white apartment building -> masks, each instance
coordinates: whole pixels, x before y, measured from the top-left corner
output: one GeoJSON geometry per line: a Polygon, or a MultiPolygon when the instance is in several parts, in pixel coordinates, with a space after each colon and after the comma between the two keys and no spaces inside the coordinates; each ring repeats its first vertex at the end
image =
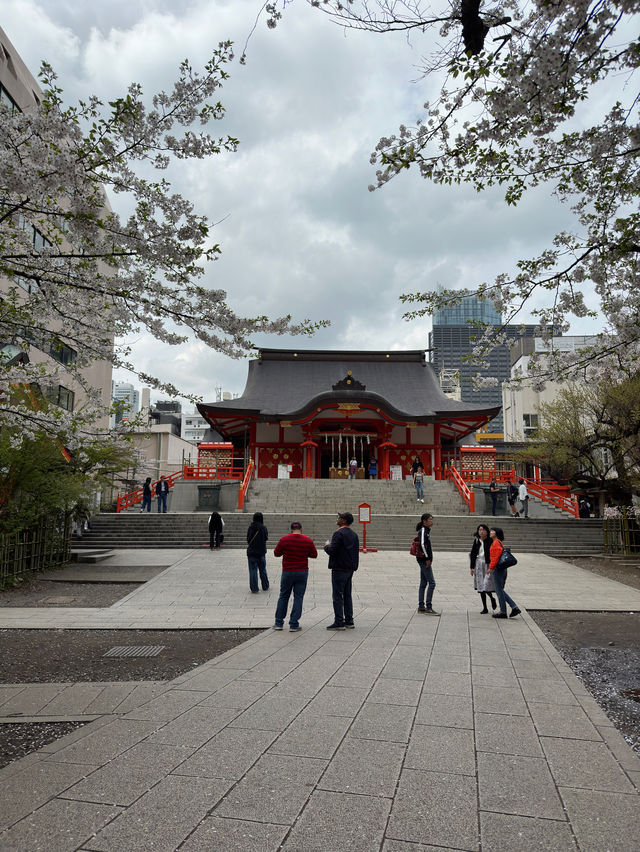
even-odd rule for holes
{"type": "MultiPolygon", "coordinates": [[[[5,32],[0,27],[0,102],[11,110],[26,111],[37,108],[42,97],[42,92],[37,81],[25,65],[5,32]]],[[[28,360],[35,363],[68,364],[74,361],[77,353],[64,341],[64,327],[49,329],[61,337],[54,343],[38,340],[36,335],[31,334],[29,338],[28,360]]],[[[82,388],[70,379],[67,386],[45,381],[41,385],[41,390],[50,401],[69,411],[76,410],[83,398],[82,388]]],[[[100,390],[103,404],[106,410],[110,403],[112,366],[109,362],[97,361],[82,370],[82,375],[89,385],[100,390]]],[[[0,297],[12,286],[18,286],[24,293],[24,298],[28,299],[34,285],[25,280],[0,278],[0,297]]],[[[23,225],[32,238],[35,253],[46,245],[46,239],[32,223],[25,221],[23,225]]],[[[0,340],[0,349],[8,361],[22,350],[16,345],[20,340],[0,340]]],[[[102,428],[108,427],[108,418],[106,414],[97,425],[102,428]]]]}
{"type": "Polygon", "coordinates": [[[540,425],[540,408],[542,404],[554,402],[562,383],[556,382],[547,382],[543,390],[536,390],[531,382],[527,383],[526,379],[529,375],[530,360],[533,352],[549,352],[552,346],[555,350],[569,352],[588,346],[594,339],[588,336],[555,337],[548,341],[538,338],[522,338],[511,354],[511,375],[524,377],[525,381],[518,387],[512,389],[502,384],[502,400],[505,442],[518,442],[526,440],[540,425]]]}

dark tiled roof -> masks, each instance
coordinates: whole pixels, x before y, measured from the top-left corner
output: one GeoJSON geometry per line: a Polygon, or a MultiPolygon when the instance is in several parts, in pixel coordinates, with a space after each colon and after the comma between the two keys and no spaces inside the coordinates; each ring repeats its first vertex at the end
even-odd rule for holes
{"type": "Polygon", "coordinates": [[[464,416],[495,416],[499,408],[487,408],[453,400],[444,395],[432,366],[426,362],[423,350],[400,352],[339,352],[292,350],[261,350],[259,359],[250,361],[246,387],[241,397],[220,402],[197,405],[202,414],[219,414],[258,415],[259,419],[294,419],[321,403],[336,401],[371,402],[407,420],[430,420],[446,414],[464,416]],[[364,389],[351,389],[347,377],[355,387],[364,385],[364,389]]]}

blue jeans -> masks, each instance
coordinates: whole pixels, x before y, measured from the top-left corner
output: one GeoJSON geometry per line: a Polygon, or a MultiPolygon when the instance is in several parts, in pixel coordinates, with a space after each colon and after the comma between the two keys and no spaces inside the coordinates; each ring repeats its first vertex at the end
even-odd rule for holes
{"type": "Polygon", "coordinates": [[[423,606],[425,602],[425,589],[427,590],[426,599],[426,605],[427,609],[432,608],[432,603],[433,593],[436,586],[432,565],[427,567],[427,559],[417,559],[418,563],[420,567],[419,606],[423,606]]]}
{"type": "Polygon", "coordinates": [[[151,495],[143,495],[141,507],[141,511],[145,512],[145,506],[148,513],[151,511],[151,495]]]}
{"type": "Polygon", "coordinates": [[[352,583],[353,571],[345,570],[332,570],[332,595],[335,623],[342,626],[346,623],[353,624],[352,583]]]}
{"type": "Polygon", "coordinates": [[[490,574],[493,577],[496,593],[499,603],[501,613],[506,613],[506,607],[507,603],[513,608],[517,607],[517,605],[513,599],[505,592],[504,587],[506,583],[508,570],[507,568],[496,569],[490,574]]]}
{"type": "Polygon", "coordinates": [[[285,618],[291,593],[293,590],[293,603],[289,621],[290,627],[298,627],[300,617],[302,612],[303,600],[307,584],[308,576],[308,571],[283,571],[281,576],[280,593],[277,605],[275,617],[275,624],[282,626],[285,618]]]}
{"type": "Polygon", "coordinates": [[[417,494],[417,499],[421,500],[424,498],[423,483],[422,481],[416,481],[415,486],[417,494]]]}
{"type": "Polygon", "coordinates": [[[258,575],[259,573],[262,589],[266,591],[269,587],[269,582],[266,567],[266,556],[252,555],[248,557],[249,578],[250,589],[253,593],[258,591],[258,575]]]}
{"type": "Polygon", "coordinates": [[[167,492],[157,494],[158,506],[158,513],[162,512],[165,513],[167,512],[167,492]]]}

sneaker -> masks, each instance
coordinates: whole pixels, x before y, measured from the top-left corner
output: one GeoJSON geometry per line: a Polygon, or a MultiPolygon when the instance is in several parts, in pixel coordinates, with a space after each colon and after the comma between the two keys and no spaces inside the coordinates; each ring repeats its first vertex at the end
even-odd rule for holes
{"type": "Polygon", "coordinates": [[[354,629],[355,627],[355,626],[354,622],[345,622],[345,628],[348,629],[354,629]]]}
{"type": "Polygon", "coordinates": [[[326,627],[327,630],[344,630],[346,629],[344,625],[339,625],[335,623],[334,623],[326,627]]]}
{"type": "Polygon", "coordinates": [[[515,617],[521,613],[521,611],[518,607],[514,607],[511,611],[509,618],[510,617],[515,617]]]}
{"type": "Polygon", "coordinates": [[[480,614],[486,614],[488,613],[488,609],[485,607],[484,609],[480,611],[480,614]]]}
{"type": "Polygon", "coordinates": [[[278,624],[274,624],[273,629],[276,630],[283,630],[283,625],[278,624]]]}
{"type": "Polygon", "coordinates": [[[426,613],[427,611],[426,607],[423,605],[419,605],[418,610],[418,612],[422,613],[426,613]]]}
{"type": "Polygon", "coordinates": [[[435,616],[440,616],[440,613],[436,611],[431,608],[426,608],[425,611],[427,614],[435,616]]]}
{"type": "Polygon", "coordinates": [[[302,630],[302,629],[299,625],[297,626],[290,626],[289,631],[292,632],[297,632],[302,630]]]}
{"type": "Polygon", "coordinates": [[[506,613],[499,612],[493,614],[492,617],[498,619],[505,619],[508,617],[506,613]]]}

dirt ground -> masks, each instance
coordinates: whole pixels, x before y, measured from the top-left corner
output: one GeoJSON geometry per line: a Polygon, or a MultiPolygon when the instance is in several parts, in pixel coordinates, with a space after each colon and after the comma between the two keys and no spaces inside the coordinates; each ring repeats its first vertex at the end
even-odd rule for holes
{"type": "MultiPolygon", "coordinates": [[[[80,681],[169,680],[255,635],[256,630],[145,631],[22,630],[0,630],[3,653],[0,657],[0,683],[37,683],[80,681]],[[158,657],[133,658],[105,658],[103,654],[115,645],[165,645],[158,657]]],[[[530,614],[636,751],[640,754],[640,613],[565,612],[535,611],[530,614]]],[[[45,575],[15,589],[0,593],[0,606],[109,606],[138,587],[133,583],[72,583],[48,581],[45,575]]],[[[79,725],[76,721],[59,723],[0,724],[0,767],[56,739],[79,725]]],[[[571,560],[576,565],[635,588],[640,588],[640,559],[583,558],[571,560]]]]}

